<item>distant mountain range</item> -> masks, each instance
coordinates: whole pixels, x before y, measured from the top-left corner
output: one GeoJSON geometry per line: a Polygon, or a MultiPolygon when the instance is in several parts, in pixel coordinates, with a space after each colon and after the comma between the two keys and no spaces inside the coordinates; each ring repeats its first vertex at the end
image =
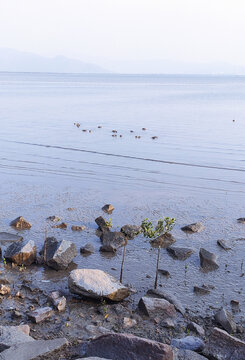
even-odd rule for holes
{"type": "Polygon", "coordinates": [[[91,63],[83,62],[79,60],[72,59],[62,56],[50,57],[45,57],[31,53],[25,52],[9,49],[4,48],[0,48],[0,71],[15,72],[43,72],[66,73],[108,73],[109,71],[95,64],[91,63]]]}
{"type": "Polygon", "coordinates": [[[126,61],[113,61],[102,59],[97,61],[101,64],[100,65],[94,64],[96,63],[84,62],[76,59],[72,59],[62,56],[46,57],[31,53],[4,48],[0,48],[0,71],[15,72],[43,72],[66,73],[111,73],[144,74],[204,74],[245,75],[245,66],[234,65],[225,63],[191,63],[180,61],[158,60],[126,61]]]}

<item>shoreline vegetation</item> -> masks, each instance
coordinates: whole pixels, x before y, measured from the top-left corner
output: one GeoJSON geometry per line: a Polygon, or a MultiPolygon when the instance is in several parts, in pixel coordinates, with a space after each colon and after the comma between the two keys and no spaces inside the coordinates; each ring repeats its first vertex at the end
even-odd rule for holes
{"type": "MultiPolygon", "coordinates": [[[[195,315],[181,304],[181,293],[174,294],[168,290],[167,286],[158,286],[158,276],[171,277],[169,270],[158,267],[162,248],[167,249],[166,253],[176,261],[184,261],[194,253],[193,248],[174,246],[177,241],[171,233],[177,221],[173,218],[165,217],[156,221],[156,226],[148,219],[144,219],[141,224],[127,224],[114,231],[112,214],[114,210],[113,204],[106,204],[101,210],[109,216],[107,220],[101,215],[94,220],[98,226],[96,233],[101,242],[100,253],[113,253],[122,248],[120,279],[116,278],[109,273],[97,268],[77,268],[73,260],[78,254],[78,249],[73,242],[48,236],[48,224],[45,231],[43,248],[38,254],[36,243],[32,240],[25,241],[25,232],[32,232],[32,225],[22,216],[13,220],[9,226],[17,232],[0,232],[0,241],[7,246],[2,254],[3,261],[0,279],[0,295],[2,319],[0,336],[2,347],[0,355],[1,359],[14,359],[18,350],[24,355],[21,359],[88,359],[95,356],[102,359],[121,360],[174,360],[201,360],[208,359],[241,360],[245,358],[244,322],[236,323],[233,315],[239,312],[239,302],[235,297],[230,302],[231,313],[220,299],[219,310],[214,308],[213,315],[204,317],[199,314],[195,315]],[[136,306],[131,304],[131,299],[139,289],[123,283],[123,273],[127,265],[127,252],[130,248],[130,243],[137,236],[148,239],[157,256],[155,279],[152,279],[152,286],[140,299],[136,306]],[[40,269],[45,272],[47,280],[38,281],[35,274],[40,269]],[[57,280],[60,274],[65,275],[66,280],[61,287],[57,280]]],[[[200,269],[204,276],[207,272],[221,271],[216,254],[201,247],[199,251],[200,269]]],[[[215,284],[205,284],[193,287],[193,298],[200,302],[215,289],[215,284]]],[[[69,225],[54,214],[46,219],[51,228],[65,231],[69,225]]],[[[181,231],[191,234],[203,232],[206,228],[200,221],[182,227],[181,231]]],[[[89,256],[95,252],[93,244],[88,243],[80,248],[81,256],[89,256]]],[[[230,244],[223,240],[218,240],[216,244],[226,252],[231,249],[230,244]]],[[[71,225],[72,231],[84,231],[85,227],[81,225],[71,225]]],[[[181,280],[185,283],[188,270],[187,263],[181,280]]],[[[236,219],[242,227],[245,223],[245,217],[236,219]]],[[[241,263],[241,277],[245,275],[241,263]]]]}

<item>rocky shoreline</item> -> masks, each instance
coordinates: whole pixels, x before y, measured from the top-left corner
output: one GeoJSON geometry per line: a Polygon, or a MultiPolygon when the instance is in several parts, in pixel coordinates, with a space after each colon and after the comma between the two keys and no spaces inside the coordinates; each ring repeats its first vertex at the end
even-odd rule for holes
{"type": "MultiPolygon", "coordinates": [[[[22,236],[6,232],[0,232],[0,242],[8,245],[4,252],[0,280],[1,324],[0,341],[1,345],[0,359],[14,359],[18,351],[18,360],[39,359],[67,360],[76,359],[144,360],[148,359],[165,360],[200,360],[204,359],[229,360],[245,360],[245,340],[243,323],[238,324],[234,321],[233,316],[220,301],[220,310],[213,310],[213,316],[202,317],[198,313],[195,317],[181,302],[181,294],[177,297],[163,287],[148,290],[140,299],[137,305],[131,302],[131,298],[137,290],[128,285],[123,284],[111,274],[98,269],[76,269],[73,259],[77,254],[77,248],[71,241],[61,240],[46,236],[42,250],[38,254],[34,240],[25,241],[22,236]],[[47,275],[48,280],[37,281],[36,272],[41,267],[47,275]],[[59,274],[66,278],[66,282],[59,281],[59,274]]],[[[101,241],[100,252],[114,253],[141,232],[140,225],[125,225],[118,231],[112,231],[110,223],[101,216],[94,220],[98,226],[97,234],[101,241]]],[[[173,259],[183,261],[193,254],[193,249],[173,245],[175,240],[170,233],[165,239],[167,251],[173,259]]],[[[201,271],[205,272],[219,270],[219,263],[215,254],[201,247],[199,253],[201,271]]],[[[21,216],[9,224],[16,230],[30,231],[32,225],[21,216]]],[[[201,296],[207,295],[212,289],[213,284],[205,284],[201,286],[193,286],[193,291],[201,296]]],[[[182,230],[191,233],[204,231],[203,223],[195,223],[183,227],[182,230]]],[[[53,228],[66,229],[68,225],[55,216],[51,216],[46,220],[54,223],[53,228]]],[[[95,251],[92,244],[88,243],[79,250],[88,256],[95,251]]],[[[239,302],[234,298],[231,303],[232,313],[239,312],[239,302]]],[[[103,206],[103,211],[111,214],[115,208],[110,204],[103,206]]],[[[221,240],[217,240],[224,251],[229,251],[229,244],[221,240]]],[[[85,227],[76,225],[71,231],[83,231],[85,227]]],[[[167,270],[159,269],[163,276],[170,276],[167,270]]],[[[244,225],[244,218],[239,218],[238,222],[244,225]]],[[[158,239],[151,246],[159,246],[158,239]]]]}

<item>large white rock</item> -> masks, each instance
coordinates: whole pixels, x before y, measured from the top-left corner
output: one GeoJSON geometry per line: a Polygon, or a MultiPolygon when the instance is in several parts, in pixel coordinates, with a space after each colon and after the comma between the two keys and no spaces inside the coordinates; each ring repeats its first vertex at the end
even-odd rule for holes
{"type": "Polygon", "coordinates": [[[108,274],[101,270],[91,269],[78,269],[72,271],[68,279],[68,285],[71,292],[80,295],[87,297],[100,299],[101,298],[105,298],[109,299],[113,301],[120,301],[129,296],[130,292],[128,288],[122,284],[112,276],[108,274]]]}

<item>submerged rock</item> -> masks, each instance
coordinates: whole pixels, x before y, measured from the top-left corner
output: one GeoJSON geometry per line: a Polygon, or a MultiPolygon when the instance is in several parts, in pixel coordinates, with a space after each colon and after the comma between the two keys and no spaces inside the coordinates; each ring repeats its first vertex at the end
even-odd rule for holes
{"type": "Polygon", "coordinates": [[[245,343],[239,339],[230,335],[226,331],[216,328],[215,327],[208,340],[207,355],[218,360],[240,360],[245,359],[245,343]]]}
{"type": "Polygon", "coordinates": [[[58,241],[56,238],[52,237],[48,237],[46,240],[46,264],[51,267],[57,270],[62,269],[66,269],[72,261],[75,256],[77,256],[77,250],[75,244],[69,241],[65,240],[58,241]]]}
{"type": "Polygon", "coordinates": [[[120,301],[129,296],[130,292],[129,288],[125,286],[120,283],[115,278],[101,270],[91,269],[78,269],[72,271],[69,276],[68,281],[69,290],[73,293],[83,296],[91,298],[101,299],[106,298],[113,301],[120,301]]]}
{"type": "Polygon", "coordinates": [[[113,212],[114,208],[115,207],[111,204],[107,204],[103,206],[102,209],[105,213],[110,214],[113,212]]]}
{"type": "Polygon", "coordinates": [[[72,227],[71,225],[71,230],[74,231],[81,231],[85,230],[85,226],[81,226],[73,225],[72,227]]]}
{"type": "Polygon", "coordinates": [[[50,216],[46,219],[53,222],[57,222],[61,220],[60,218],[54,215],[52,216],[50,216]]]}
{"type": "Polygon", "coordinates": [[[191,224],[190,224],[183,227],[180,229],[186,232],[190,232],[194,233],[203,231],[205,229],[204,225],[200,222],[195,223],[191,224]]]}
{"type": "Polygon", "coordinates": [[[203,269],[207,271],[211,271],[216,270],[220,267],[219,266],[217,262],[217,257],[215,254],[208,251],[203,248],[201,248],[199,252],[200,260],[200,264],[203,269]]]}
{"type": "Polygon", "coordinates": [[[23,218],[25,217],[20,216],[18,217],[10,223],[10,226],[14,227],[19,230],[23,230],[30,229],[32,226],[28,221],[23,218]]]}
{"type": "Polygon", "coordinates": [[[174,247],[172,246],[167,248],[168,253],[175,259],[177,259],[182,261],[186,260],[189,257],[194,253],[194,250],[190,248],[180,247],[174,247]]]}
{"type": "Polygon", "coordinates": [[[167,319],[171,319],[176,318],[176,311],[174,305],[169,302],[166,300],[161,298],[143,297],[142,297],[139,302],[139,309],[146,315],[150,317],[153,317],[160,314],[161,318],[167,319]]]}
{"type": "Polygon", "coordinates": [[[155,341],[139,337],[129,334],[122,334],[118,333],[114,334],[103,335],[83,345],[83,351],[82,355],[87,357],[92,356],[102,357],[103,358],[117,360],[148,360],[152,359],[157,360],[173,360],[173,351],[171,346],[155,341]]]}
{"type": "Polygon", "coordinates": [[[224,308],[221,308],[215,315],[215,319],[219,325],[220,325],[229,333],[235,333],[237,328],[236,324],[233,319],[231,314],[224,308]]]}
{"type": "Polygon", "coordinates": [[[217,239],[217,244],[225,250],[228,251],[226,250],[231,250],[231,248],[227,243],[225,240],[219,239],[218,241],[217,239]]]}
{"type": "Polygon", "coordinates": [[[62,223],[52,226],[52,228],[67,229],[67,224],[63,222],[62,223]]]}
{"type": "Polygon", "coordinates": [[[23,240],[23,237],[18,235],[13,234],[4,232],[0,232],[0,243],[4,244],[10,242],[18,242],[23,240]]]}
{"type": "Polygon", "coordinates": [[[179,339],[173,338],[171,341],[171,345],[179,349],[189,350],[196,351],[201,351],[203,350],[205,346],[204,342],[200,339],[196,337],[191,336],[187,336],[187,337],[179,339]]]}
{"type": "Polygon", "coordinates": [[[239,218],[236,220],[240,223],[241,223],[245,224],[245,217],[241,218],[239,218]]]}
{"type": "Polygon", "coordinates": [[[19,242],[11,244],[7,249],[5,253],[5,258],[18,265],[30,265],[35,262],[36,256],[36,246],[33,240],[29,240],[27,243],[19,242]]]}
{"type": "Polygon", "coordinates": [[[210,288],[206,286],[203,285],[202,287],[196,286],[194,286],[194,292],[199,295],[206,295],[210,294],[210,288]]]}
{"type": "Polygon", "coordinates": [[[158,247],[160,246],[162,248],[167,248],[172,245],[172,244],[176,242],[176,240],[171,233],[166,233],[161,235],[155,239],[150,241],[151,245],[154,247],[158,247]]]}
{"type": "Polygon", "coordinates": [[[80,252],[83,254],[88,254],[86,255],[94,253],[95,251],[93,244],[89,243],[86,244],[86,245],[80,248],[80,252]]]}
{"type": "Polygon", "coordinates": [[[132,239],[139,234],[142,230],[141,226],[135,225],[125,225],[121,228],[121,232],[129,239],[132,239]]]}
{"type": "Polygon", "coordinates": [[[102,242],[102,246],[100,247],[100,251],[107,252],[116,252],[118,248],[124,246],[126,240],[124,234],[120,232],[112,232],[106,231],[108,232],[103,232],[100,238],[102,242]]]}
{"type": "Polygon", "coordinates": [[[158,272],[162,275],[168,277],[170,277],[170,274],[168,270],[162,269],[158,269],[158,272]]]}

